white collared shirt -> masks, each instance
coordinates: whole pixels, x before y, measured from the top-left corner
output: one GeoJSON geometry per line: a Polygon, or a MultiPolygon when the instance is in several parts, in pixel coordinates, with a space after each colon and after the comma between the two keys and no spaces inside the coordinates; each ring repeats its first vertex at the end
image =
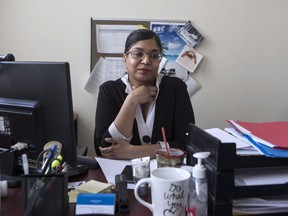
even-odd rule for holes
{"type": "MultiPolygon", "coordinates": [[[[151,144],[151,141],[147,143],[143,141],[143,136],[148,136],[151,140],[155,116],[155,110],[156,100],[158,96],[159,92],[159,87],[161,80],[163,76],[162,74],[158,74],[156,81],[157,93],[155,99],[151,105],[148,112],[147,116],[146,121],[144,120],[140,104],[137,106],[135,116],[138,128],[138,132],[140,137],[141,143],[143,145],[147,144],[151,144]]],[[[120,132],[113,121],[109,127],[109,132],[113,138],[123,139],[129,142],[130,142],[133,136],[131,137],[126,137],[122,134],[120,132]]],[[[126,85],[125,93],[129,94],[132,90],[132,87],[129,81],[128,76],[129,75],[126,75],[121,78],[122,82],[126,85]]]]}

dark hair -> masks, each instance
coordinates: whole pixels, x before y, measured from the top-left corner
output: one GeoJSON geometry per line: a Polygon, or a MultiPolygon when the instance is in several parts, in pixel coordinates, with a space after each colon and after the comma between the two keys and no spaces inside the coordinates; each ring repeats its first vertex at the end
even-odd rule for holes
{"type": "Polygon", "coordinates": [[[127,53],[132,46],[139,41],[151,39],[155,39],[156,42],[158,47],[160,48],[160,52],[162,53],[163,49],[161,41],[159,37],[154,31],[146,29],[140,29],[134,31],[129,34],[126,40],[124,53],[127,53]]]}

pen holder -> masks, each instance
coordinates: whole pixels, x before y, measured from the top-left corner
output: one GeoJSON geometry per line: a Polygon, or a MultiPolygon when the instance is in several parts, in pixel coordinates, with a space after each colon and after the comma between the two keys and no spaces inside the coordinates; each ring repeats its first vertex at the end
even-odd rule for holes
{"type": "Polygon", "coordinates": [[[68,206],[68,197],[67,176],[64,174],[58,174],[54,175],[50,174],[46,175],[39,175],[22,175],[22,183],[23,205],[23,215],[36,216],[52,216],[61,216],[66,215],[68,206]]]}

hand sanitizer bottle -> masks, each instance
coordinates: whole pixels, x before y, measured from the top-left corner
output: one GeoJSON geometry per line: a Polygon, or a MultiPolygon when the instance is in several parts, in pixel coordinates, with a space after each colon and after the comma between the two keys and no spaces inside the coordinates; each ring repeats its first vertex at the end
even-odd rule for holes
{"type": "Polygon", "coordinates": [[[190,216],[207,216],[208,214],[208,186],[206,176],[206,169],[204,165],[202,164],[202,160],[206,158],[210,155],[210,152],[199,152],[192,155],[197,159],[198,163],[193,167],[191,186],[189,194],[188,206],[187,215],[190,216]]]}

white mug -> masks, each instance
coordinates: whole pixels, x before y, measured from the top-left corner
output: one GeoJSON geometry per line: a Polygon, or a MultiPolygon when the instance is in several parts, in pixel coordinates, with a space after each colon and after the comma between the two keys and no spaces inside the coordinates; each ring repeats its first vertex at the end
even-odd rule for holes
{"type": "Polygon", "coordinates": [[[171,216],[169,215],[178,216],[185,216],[187,207],[189,186],[189,181],[191,174],[187,171],[182,169],[171,167],[164,167],[155,169],[151,173],[151,178],[144,178],[138,181],[135,187],[134,192],[136,198],[141,204],[150,209],[154,216],[171,216]],[[138,187],[144,183],[148,183],[151,185],[152,203],[147,202],[140,198],[138,194],[138,187]]]}

